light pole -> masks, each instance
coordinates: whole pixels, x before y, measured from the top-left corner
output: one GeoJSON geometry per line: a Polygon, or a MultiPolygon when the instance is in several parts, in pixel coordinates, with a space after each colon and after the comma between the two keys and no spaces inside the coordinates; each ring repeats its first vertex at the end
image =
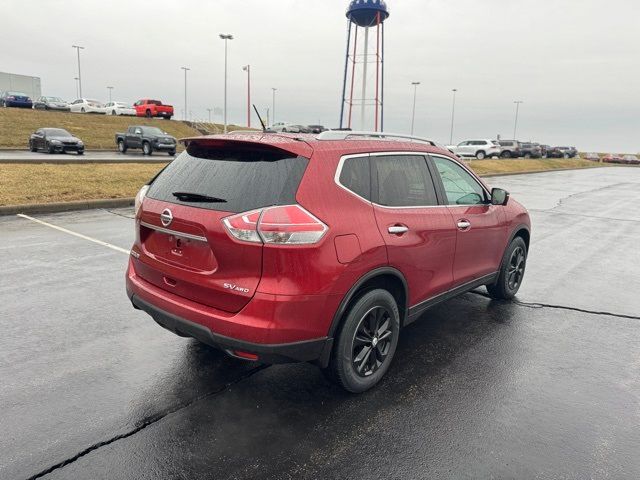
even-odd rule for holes
{"type": "Polygon", "coordinates": [[[272,121],[271,125],[275,125],[276,115],[276,94],[277,88],[272,88],[272,121]]]}
{"type": "Polygon", "coordinates": [[[208,114],[208,122],[211,123],[211,114],[212,110],[211,108],[207,108],[208,114]]]}
{"type": "Polygon", "coordinates": [[[453,95],[452,114],[451,121],[450,140],[449,144],[452,145],[453,143],[453,135],[454,125],[455,107],[456,95],[457,89],[453,88],[455,89],[452,89],[453,95]]]}
{"type": "Polygon", "coordinates": [[[411,83],[414,87],[413,106],[412,114],[411,131],[411,135],[415,134],[414,133],[415,115],[416,107],[417,87],[421,83],[419,82],[413,82],[411,83]]]}
{"type": "Polygon", "coordinates": [[[79,79],[78,77],[74,77],[75,82],[76,94],[76,98],[80,98],[79,89],[79,79]]]}
{"type": "Polygon", "coordinates": [[[111,104],[112,100],[112,90],[115,88],[112,86],[107,86],[107,88],[109,91],[109,101],[111,104]]]}
{"type": "Polygon", "coordinates": [[[77,49],[77,56],[78,70],[78,74],[79,98],[82,98],[82,91],[81,76],[80,55],[80,50],[85,48],[84,47],[75,45],[72,45],[72,49],[73,48],[77,49]]]}
{"type": "Polygon", "coordinates": [[[520,104],[525,103],[522,101],[518,100],[513,102],[516,104],[516,111],[515,116],[514,129],[513,140],[516,140],[517,125],[518,119],[519,108],[520,104]]]}
{"type": "Polygon", "coordinates": [[[233,40],[233,35],[229,34],[219,34],[219,36],[225,43],[225,57],[224,76],[225,74],[224,83],[224,133],[227,134],[227,57],[228,59],[227,50],[228,40],[233,40]]]}
{"type": "MultiPolygon", "coordinates": [[[[184,108],[185,116],[186,118],[187,110],[188,112],[187,103],[187,72],[191,69],[187,67],[179,67],[184,70],[184,108]]],[[[184,118],[184,121],[188,119],[184,118]]]]}
{"type": "Polygon", "coordinates": [[[251,92],[250,83],[251,85],[250,65],[247,65],[243,67],[243,71],[247,71],[247,127],[250,128],[251,126],[251,92]]]}

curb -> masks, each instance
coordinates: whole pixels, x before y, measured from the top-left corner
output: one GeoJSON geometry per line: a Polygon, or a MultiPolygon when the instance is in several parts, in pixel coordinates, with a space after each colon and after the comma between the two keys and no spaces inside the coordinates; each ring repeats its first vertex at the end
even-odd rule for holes
{"type": "Polygon", "coordinates": [[[118,198],[116,199],[108,199],[86,200],[64,202],[33,204],[14,205],[0,206],[0,216],[5,215],[14,215],[20,213],[55,213],[69,211],[74,211],[104,208],[117,208],[134,206],[134,198],[118,198]]]}
{"type": "Polygon", "coordinates": [[[40,165],[44,164],[53,165],[68,165],[91,164],[164,164],[169,163],[172,159],[165,159],[163,160],[159,158],[155,159],[139,158],[134,157],[130,159],[76,159],[48,159],[37,160],[19,159],[0,159],[0,164],[3,165],[15,164],[26,165],[40,165]]]}
{"type": "MultiPolygon", "coordinates": [[[[104,208],[117,208],[126,207],[134,205],[134,198],[120,198],[116,199],[103,199],[37,204],[14,205],[0,206],[0,216],[5,215],[12,215],[20,213],[55,213],[68,211],[104,208]]],[[[597,165],[587,167],[559,169],[551,170],[540,170],[520,172],[509,172],[509,173],[478,175],[482,178],[508,176],[528,174],[549,173],[564,171],[589,169],[599,167],[597,165]]]]}

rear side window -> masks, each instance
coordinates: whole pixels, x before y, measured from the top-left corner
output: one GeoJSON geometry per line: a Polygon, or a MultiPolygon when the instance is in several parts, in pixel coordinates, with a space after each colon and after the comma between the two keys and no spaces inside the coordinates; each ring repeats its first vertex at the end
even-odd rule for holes
{"type": "Polygon", "coordinates": [[[411,206],[427,206],[438,205],[434,184],[428,169],[425,157],[416,155],[391,155],[389,156],[373,156],[374,166],[374,177],[377,188],[377,204],[396,207],[411,206]]]}
{"type": "Polygon", "coordinates": [[[258,150],[242,150],[227,148],[206,148],[192,145],[165,168],[150,186],[147,196],[153,199],[207,209],[238,213],[273,205],[281,205],[295,203],[295,194],[308,163],[308,159],[270,151],[258,150]],[[195,201],[193,195],[209,197],[219,201],[195,201]],[[178,199],[174,193],[191,194],[178,199]]]}
{"type": "Polygon", "coordinates": [[[369,158],[367,155],[366,157],[356,157],[346,159],[342,167],[339,180],[340,184],[349,190],[366,199],[371,201],[371,190],[369,158]]]}

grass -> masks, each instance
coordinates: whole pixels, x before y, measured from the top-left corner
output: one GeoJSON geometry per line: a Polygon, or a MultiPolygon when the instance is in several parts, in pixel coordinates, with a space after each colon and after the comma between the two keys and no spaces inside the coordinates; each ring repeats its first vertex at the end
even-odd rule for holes
{"type": "Polygon", "coordinates": [[[134,196],[140,188],[162,168],[163,164],[64,164],[60,165],[50,164],[0,164],[0,205],[8,205],[63,202],[77,200],[117,198],[129,198],[134,196]]]}
{"type": "Polygon", "coordinates": [[[181,138],[201,135],[197,130],[180,121],[157,119],[148,119],[141,117],[128,117],[43,111],[28,109],[6,108],[0,108],[0,148],[11,148],[26,149],[29,137],[37,128],[52,127],[63,128],[83,140],[87,149],[116,149],[114,137],[115,133],[125,131],[129,125],[149,125],[158,127],[177,138],[181,138]]]}
{"type": "Polygon", "coordinates": [[[584,168],[602,166],[602,164],[595,162],[578,158],[570,159],[497,159],[471,160],[466,163],[479,175],[491,175],[507,173],[512,173],[532,171],[547,171],[570,168],[584,168]]]}
{"type": "MultiPolygon", "coordinates": [[[[129,164],[0,164],[0,205],[10,205],[61,202],[80,200],[118,198],[129,198],[134,196],[140,188],[162,168],[163,164],[150,164],[136,163],[129,164]]],[[[511,159],[509,160],[473,160],[468,163],[479,175],[486,175],[526,171],[592,167],[601,164],[579,159],[535,159],[525,160],[511,159]]]]}

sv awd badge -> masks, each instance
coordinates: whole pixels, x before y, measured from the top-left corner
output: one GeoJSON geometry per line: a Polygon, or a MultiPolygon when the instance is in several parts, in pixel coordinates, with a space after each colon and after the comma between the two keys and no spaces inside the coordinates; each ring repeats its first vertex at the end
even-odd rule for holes
{"type": "Polygon", "coordinates": [[[249,293],[249,289],[248,288],[244,288],[237,285],[236,284],[224,283],[223,285],[225,289],[228,289],[244,293],[249,293]]]}

